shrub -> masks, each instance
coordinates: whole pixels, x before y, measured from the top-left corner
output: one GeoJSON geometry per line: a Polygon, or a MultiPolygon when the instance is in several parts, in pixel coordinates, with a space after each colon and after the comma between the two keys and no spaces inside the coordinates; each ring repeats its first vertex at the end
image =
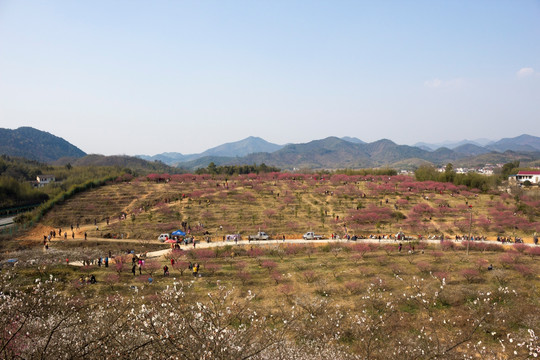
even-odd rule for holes
{"type": "Polygon", "coordinates": [[[304,248],[303,246],[299,245],[289,245],[285,247],[285,253],[292,256],[297,254],[301,252],[304,248]]]}
{"type": "Polygon", "coordinates": [[[352,295],[355,295],[361,293],[362,289],[361,283],[357,281],[351,281],[344,284],[345,289],[352,295]]]}
{"type": "Polygon", "coordinates": [[[527,249],[526,253],[531,256],[531,258],[540,256],[540,247],[536,247],[537,246],[533,247],[529,247],[529,249],[527,249]]]}
{"type": "Polygon", "coordinates": [[[524,277],[527,278],[532,278],[535,274],[534,270],[529,266],[522,264],[515,264],[514,267],[515,270],[524,277]]]}
{"type": "Polygon", "coordinates": [[[476,259],[476,264],[477,268],[479,271],[483,271],[487,269],[488,261],[489,260],[478,258],[480,259],[476,259]]]}
{"type": "Polygon", "coordinates": [[[418,263],[417,264],[417,268],[423,273],[428,273],[432,271],[432,265],[427,262],[423,261],[418,263]]]}
{"type": "Polygon", "coordinates": [[[353,254],[351,257],[351,259],[355,262],[353,263],[358,264],[362,259],[363,261],[363,257],[362,255],[357,253],[358,254],[353,254]]]}
{"type": "Polygon", "coordinates": [[[466,248],[468,246],[470,251],[480,251],[482,252],[486,251],[488,245],[482,242],[468,241],[463,241],[462,244],[462,246],[466,248]]]}
{"type": "Polygon", "coordinates": [[[391,268],[392,273],[395,275],[400,275],[404,273],[403,269],[398,265],[396,264],[392,264],[390,268],[391,268]]]}
{"type": "Polygon", "coordinates": [[[252,258],[256,258],[260,257],[264,255],[264,251],[260,248],[256,247],[247,251],[247,255],[252,258]]]}
{"type": "Polygon", "coordinates": [[[366,253],[370,252],[371,251],[371,247],[368,244],[364,243],[360,243],[352,246],[353,251],[354,251],[361,255],[361,257],[364,257],[366,253]]]}
{"type": "Polygon", "coordinates": [[[387,264],[388,260],[388,258],[384,256],[380,256],[378,257],[377,258],[377,263],[381,266],[385,266],[387,264]]]}
{"type": "Polygon", "coordinates": [[[147,261],[149,262],[145,262],[143,266],[143,270],[152,277],[154,273],[162,268],[161,264],[159,262],[153,261],[147,261]]]}
{"type": "Polygon", "coordinates": [[[440,251],[434,251],[430,254],[432,255],[436,262],[440,262],[444,255],[444,253],[440,251]]]}
{"type": "Polygon", "coordinates": [[[449,273],[447,272],[441,271],[437,271],[439,272],[434,272],[433,274],[439,281],[444,282],[442,281],[448,282],[449,280],[449,273]]]}
{"type": "Polygon", "coordinates": [[[274,270],[277,266],[277,263],[273,261],[269,260],[264,260],[261,264],[262,267],[266,269],[270,272],[274,270]]]}
{"type": "Polygon", "coordinates": [[[304,279],[307,283],[312,283],[316,280],[317,276],[315,272],[310,270],[303,272],[302,275],[304,279]]]}
{"type": "Polygon", "coordinates": [[[111,286],[118,283],[120,279],[119,275],[110,273],[106,276],[104,280],[105,282],[106,283],[111,286]]]}
{"type": "Polygon", "coordinates": [[[506,286],[506,285],[508,282],[508,276],[507,272],[501,269],[499,269],[491,271],[492,277],[498,282],[500,286],[506,286]]]}
{"type": "Polygon", "coordinates": [[[384,290],[388,290],[388,287],[386,282],[383,278],[379,277],[375,277],[371,283],[372,286],[376,289],[386,291],[384,290]]]}
{"type": "Polygon", "coordinates": [[[213,275],[218,271],[221,269],[221,265],[214,263],[208,263],[203,267],[212,275],[213,275]]]}
{"type": "Polygon", "coordinates": [[[244,270],[245,266],[246,268],[247,263],[243,261],[239,261],[234,264],[236,265],[234,265],[237,270],[244,270]]]}
{"type": "Polygon", "coordinates": [[[387,255],[388,256],[398,248],[394,245],[387,244],[389,245],[384,245],[383,248],[387,255]]]}
{"type": "Polygon", "coordinates": [[[495,243],[488,243],[484,245],[486,246],[485,247],[486,251],[500,252],[505,251],[504,247],[502,245],[495,243]]]}
{"type": "Polygon", "coordinates": [[[187,269],[188,269],[189,263],[185,261],[177,261],[172,265],[173,269],[174,269],[180,272],[180,276],[183,276],[184,271],[187,269]]]}
{"type": "Polygon", "coordinates": [[[455,250],[456,246],[456,244],[455,243],[451,241],[443,240],[440,244],[442,250],[445,251],[451,250],[455,250]]]}
{"type": "Polygon", "coordinates": [[[115,260],[115,270],[118,274],[119,275],[123,272],[124,268],[124,264],[125,264],[121,259],[117,258],[115,260]]]}
{"type": "Polygon", "coordinates": [[[275,271],[271,273],[271,279],[274,280],[276,285],[277,285],[281,282],[283,278],[281,274],[278,272],[275,271]]]}
{"type": "Polygon", "coordinates": [[[279,292],[286,296],[288,298],[292,297],[294,295],[295,291],[294,287],[292,285],[288,284],[284,284],[279,287],[279,292]]]}
{"type": "Polygon", "coordinates": [[[513,249],[518,252],[523,254],[524,253],[529,249],[529,246],[525,244],[521,243],[517,243],[513,245],[512,248],[513,249]]]}
{"type": "Polygon", "coordinates": [[[148,283],[148,280],[151,276],[147,274],[142,274],[144,275],[137,276],[137,280],[144,283],[148,283]]]}
{"type": "Polygon", "coordinates": [[[517,253],[503,253],[499,258],[499,260],[502,266],[506,268],[511,268],[513,264],[516,264],[520,259],[521,254],[517,253]]]}
{"type": "Polygon", "coordinates": [[[467,269],[463,269],[460,273],[462,277],[463,276],[468,283],[470,283],[475,282],[480,280],[480,273],[477,269],[471,268],[465,268],[467,269]]]}
{"type": "Polygon", "coordinates": [[[248,272],[243,270],[239,270],[236,274],[236,275],[241,281],[243,286],[251,280],[251,274],[248,272]]]}

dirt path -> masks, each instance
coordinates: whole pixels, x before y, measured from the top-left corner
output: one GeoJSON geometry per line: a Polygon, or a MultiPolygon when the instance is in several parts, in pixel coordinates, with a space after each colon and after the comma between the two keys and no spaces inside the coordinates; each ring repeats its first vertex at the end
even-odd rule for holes
{"type": "MultiPolygon", "coordinates": [[[[341,239],[306,240],[302,239],[286,239],[285,241],[281,240],[263,240],[259,241],[255,240],[251,241],[243,240],[236,243],[231,241],[221,241],[208,243],[204,242],[198,243],[193,248],[193,244],[184,245],[180,246],[182,250],[189,250],[194,249],[220,247],[229,245],[232,246],[251,246],[256,245],[261,246],[274,246],[284,244],[311,244],[322,245],[330,243],[339,243],[348,244],[363,243],[386,244],[397,244],[401,242],[399,241],[387,239],[377,240],[379,239],[360,239],[356,241],[341,239]]],[[[149,252],[146,253],[146,258],[158,258],[166,255],[171,251],[170,247],[165,249],[149,252]]],[[[431,244],[440,244],[440,240],[421,240],[424,242],[431,244]]],[[[82,262],[76,261],[69,264],[75,266],[83,266],[82,262]]],[[[486,241],[475,241],[475,243],[493,243],[493,241],[488,240],[486,241]]],[[[500,244],[504,246],[509,246],[514,245],[511,243],[500,244]]],[[[400,241],[405,245],[407,244],[407,241],[400,241]]],[[[536,246],[533,244],[525,244],[529,246],[536,246]]],[[[455,243],[459,243],[462,241],[458,241],[455,243]]]]}

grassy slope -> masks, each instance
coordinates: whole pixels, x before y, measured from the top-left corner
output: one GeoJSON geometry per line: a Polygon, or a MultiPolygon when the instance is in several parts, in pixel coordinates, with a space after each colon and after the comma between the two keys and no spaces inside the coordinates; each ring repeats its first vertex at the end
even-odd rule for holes
{"type": "Polygon", "coordinates": [[[114,184],[80,194],[53,209],[42,222],[46,225],[65,228],[73,223],[93,224],[95,218],[99,223],[99,231],[89,231],[89,237],[100,237],[103,233],[127,234],[129,238],[144,239],[155,239],[159,233],[173,231],[179,228],[182,221],[188,221],[195,235],[200,236],[205,231],[209,231],[214,239],[220,239],[224,234],[239,233],[245,236],[260,229],[274,236],[284,234],[289,238],[297,238],[306,231],[312,230],[329,236],[333,231],[343,236],[346,227],[350,234],[392,234],[402,229],[409,234],[424,235],[445,233],[448,237],[469,232],[469,214],[467,205],[473,205],[473,234],[484,235],[494,238],[499,233],[509,236],[521,236],[531,241],[534,224],[538,224],[538,216],[533,212],[528,214],[516,213],[516,219],[521,219],[531,226],[527,229],[515,229],[509,225],[499,226],[491,217],[493,209],[497,207],[511,213],[517,212],[515,200],[507,194],[475,194],[465,190],[433,189],[433,184],[415,182],[406,177],[361,177],[351,178],[341,177],[342,181],[335,177],[330,180],[290,179],[234,177],[229,181],[182,175],[167,183],[158,183],[139,180],[128,183],[114,184]],[[355,224],[349,216],[359,207],[364,210],[374,206],[405,215],[410,220],[389,220],[377,223],[377,221],[355,224]],[[420,214],[414,222],[414,209],[419,203],[428,206],[429,213],[420,214]],[[128,214],[126,221],[119,221],[118,217],[123,210],[128,214]],[[407,189],[409,184],[426,188],[420,191],[407,189]],[[482,226],[478,223],[481,219],[492,222],[482,226]],[[112,218],[109,227],[104,222],[107,217],[112,218]],[[441,208],[441,204],[449,206],[441,208]],[[197,225],[203,223],[204,228],[197,225]]]}

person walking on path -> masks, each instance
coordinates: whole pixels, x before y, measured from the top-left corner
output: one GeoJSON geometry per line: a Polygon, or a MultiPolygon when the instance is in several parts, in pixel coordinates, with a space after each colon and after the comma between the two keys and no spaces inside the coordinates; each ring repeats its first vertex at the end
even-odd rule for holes
{"type": "Polygon", "coordinates": [[[133,264],[132,269],[133,276],[136,276],[136,266],[137,265],[133,264]]]}

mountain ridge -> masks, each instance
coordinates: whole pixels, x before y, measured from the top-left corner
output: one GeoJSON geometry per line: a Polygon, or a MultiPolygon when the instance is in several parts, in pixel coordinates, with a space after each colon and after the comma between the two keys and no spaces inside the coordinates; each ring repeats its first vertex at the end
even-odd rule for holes
{"type": "Polygon", "coordinates": [[[51,162],[65,157],[74,158],[79,158],[83,157],[87,154],[77,147],[73,145],[64,139],[47,132],[30,127],[20,127],[16,129],[10,129],[0,128],[0,154],[11,156],[21,157],[42,162],[51,162]]]}
{"type": "Polygon", "coordinates": [[[0,154],[23,157],[44,162],[69,161],[73,164],[116,164],[120,166],[153,167],[139,163],[135,159],[156,162],[156,168],[164,168],[158,164],[179,167],[189,171],[206,166],[212,161],[217,165],[233,165],[263,163],[287,170],[302,169],[324,169],[377,167],[392,166],[409,168],[426,161],[440,167],[450,162],[457,164],[476,163],[498,163],[522,159],[530,164],[540,160],[540,137],[524,134],[514,138],[506,138],[495,141],[486,146],[481,146],[466,140],[450,143],[451,145],[462,144],[453,148],[447,147],[431,148],[397,144],[387,138],[368,143],[354,137],[340,137],[332,136],[307,142],[282,145],[273,144],[259,137],[251,136],[238,141],[225,143],[198,154],[184,154],[177,152],[166,152],[152,156],[144,155],[129,157],[88,155],[65,140],[43,131],[27,127],[23,127],[15,130],[0,129],[0,140],[5,139],[0,145],[0,154]],[[23,148],[17,151],[17,145],[23,148]]]}

